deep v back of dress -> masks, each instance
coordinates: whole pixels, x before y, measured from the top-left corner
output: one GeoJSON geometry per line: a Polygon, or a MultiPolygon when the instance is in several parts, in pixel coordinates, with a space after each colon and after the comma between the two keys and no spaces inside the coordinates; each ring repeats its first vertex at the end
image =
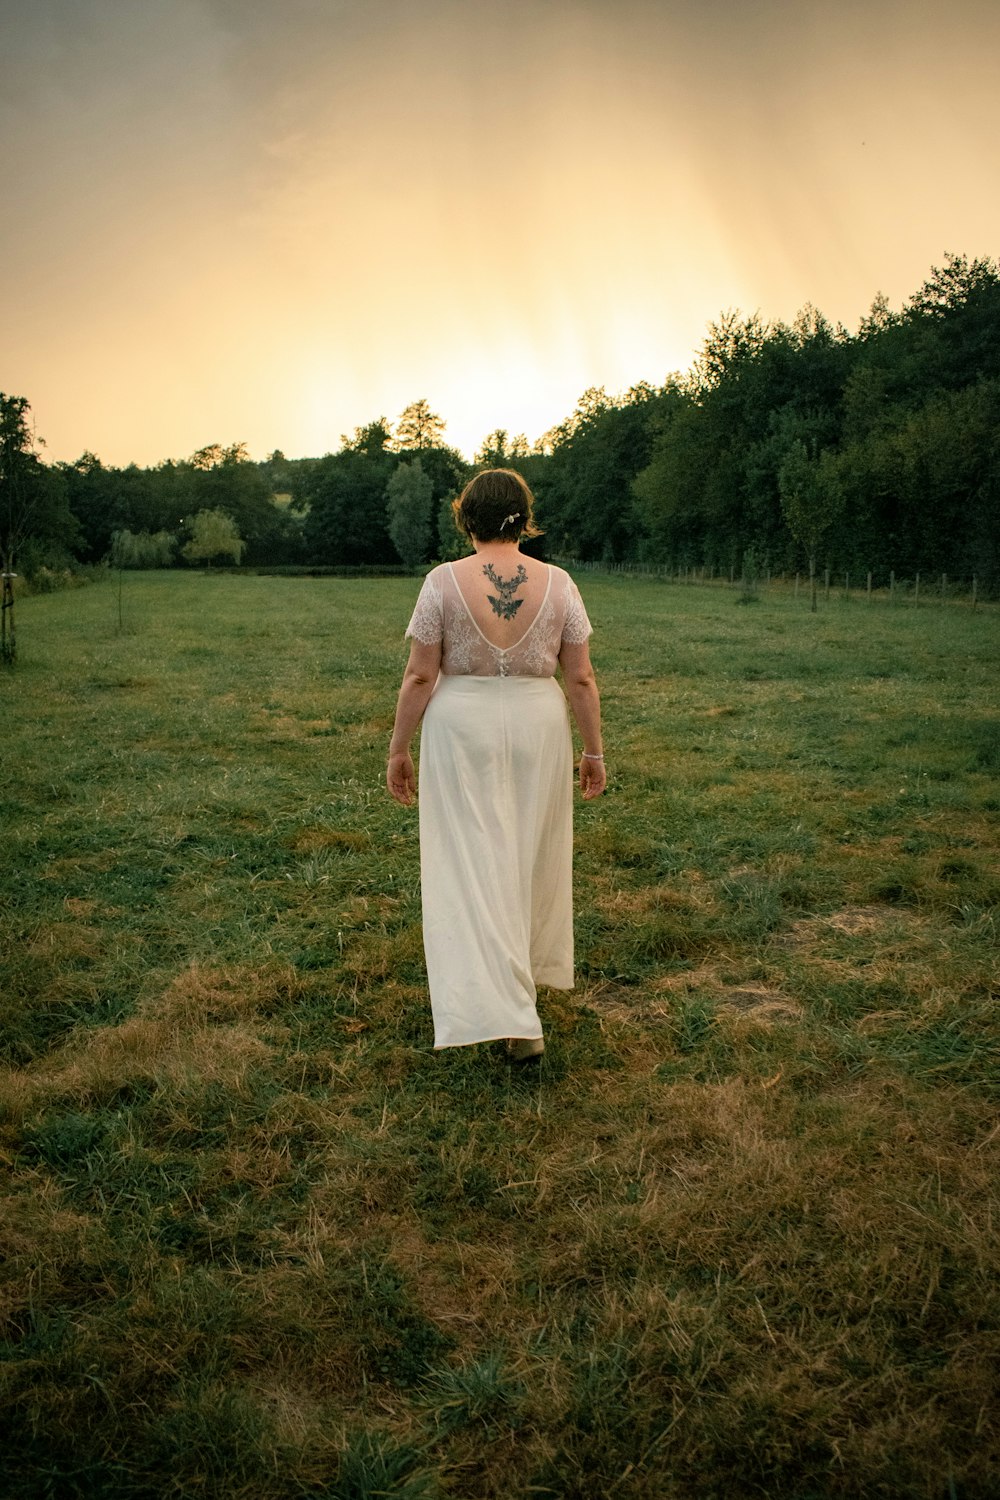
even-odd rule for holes
{"type": "Polygon", "coordinates": [[[512,547],[510,559],[489,554],[437,566],[427,574],[405,634],[425,644],[441,644],[441,674],[492,677],[522,676],[547,677],[555,674],[562,642],[584,642],[591,630],[577,587],[563,569],[526,558],[512,547]]]}
{"type": "Polygon", "coordinates": [[[505,555],[484,557],[480,554],[449,565],[453,581],[473,623],[490,645],[499,650],[509,651],[524,639],[541,614],[551,586],[551,568],[535,559],[527,559],[512,546],[505,555]]]}

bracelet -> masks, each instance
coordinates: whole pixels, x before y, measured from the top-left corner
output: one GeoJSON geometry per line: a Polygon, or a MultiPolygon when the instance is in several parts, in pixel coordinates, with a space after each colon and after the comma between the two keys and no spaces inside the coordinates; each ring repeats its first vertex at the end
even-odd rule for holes
{"type": "Polygon", "coordinates": [[[605,758],[604,754],[594,754],[586,752],[581,752],[581,758],[585,758],[603,762],[605,758]]]}

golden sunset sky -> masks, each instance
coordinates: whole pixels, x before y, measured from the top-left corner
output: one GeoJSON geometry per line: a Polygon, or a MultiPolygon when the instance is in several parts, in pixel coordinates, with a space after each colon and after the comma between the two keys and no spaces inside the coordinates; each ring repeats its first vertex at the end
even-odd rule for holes
{"type": "Polygon", "coordinates": [[[18,0],[0,0],[0,102],[4,147],[0,390],[28,397],[50,460],[72,460],[88,448],[112,465],[183,457],[209,442],[247,441],[252,454],[317,455],[340,447],[340,435],[423,396],[447,420],[446,439],[469,456],[495,426],[535,438],[571,411],[588,385],[617,391],[688,368],[711,320],[728,308],[789,321],[807,300],[853,330],[879,290],[898,308],[948,251],[995,257],[1000,249],[1000,4],[995,0],[605,0],[18,0]]]}

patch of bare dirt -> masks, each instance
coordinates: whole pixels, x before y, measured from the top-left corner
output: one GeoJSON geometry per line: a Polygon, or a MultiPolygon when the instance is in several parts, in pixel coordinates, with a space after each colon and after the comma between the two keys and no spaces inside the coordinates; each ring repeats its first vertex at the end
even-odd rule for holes
{"type": "Polygon", "coordinates": [[[866,933],[875,934],[890,927],[898,927],[901,923],[913,925],[917,920],[915,914],[889,905],[849,906],[827,915],[802,918],[792,924],[782,939],[790,946],[802,946],[814,942],[828,932],[851,935],[866,933]]]}
{"type": "Polygon", "coordinates": [[[717,1003],[738,1013],[753,1014],[755,1018],[770,1018],[776,1020],[795,1020],[801,1018],[803,1011],[799,1004],[780,992],[760,985],[746,985],[722,990],[717,1003]]]}

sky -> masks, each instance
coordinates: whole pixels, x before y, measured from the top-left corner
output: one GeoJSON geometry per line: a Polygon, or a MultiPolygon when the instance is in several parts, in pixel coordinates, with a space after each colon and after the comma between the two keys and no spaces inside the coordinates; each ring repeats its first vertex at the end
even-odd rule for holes
{"type": "Polygon", "coordinates": [[[4,201],[0,224],[0,391],[27,397],[49,461],[72,461],[87,449],[114,466],[185,457],[207,444],[246,442],[252,455],[316,456],[340,448],[342,435],[423,397],[446,421],[445,438],[469,458],[494,428],[536,438],[569,415],[588,386],[616,392],[690,368],[710,322],[729,309],[789,322],[806,302],[853,331],[879,291],[899,308],[949,252],[996,257],[1000,249],[1000,4],[986,0],[499,0],[0,0],[0,126],[4,147],[4,201]]]}

